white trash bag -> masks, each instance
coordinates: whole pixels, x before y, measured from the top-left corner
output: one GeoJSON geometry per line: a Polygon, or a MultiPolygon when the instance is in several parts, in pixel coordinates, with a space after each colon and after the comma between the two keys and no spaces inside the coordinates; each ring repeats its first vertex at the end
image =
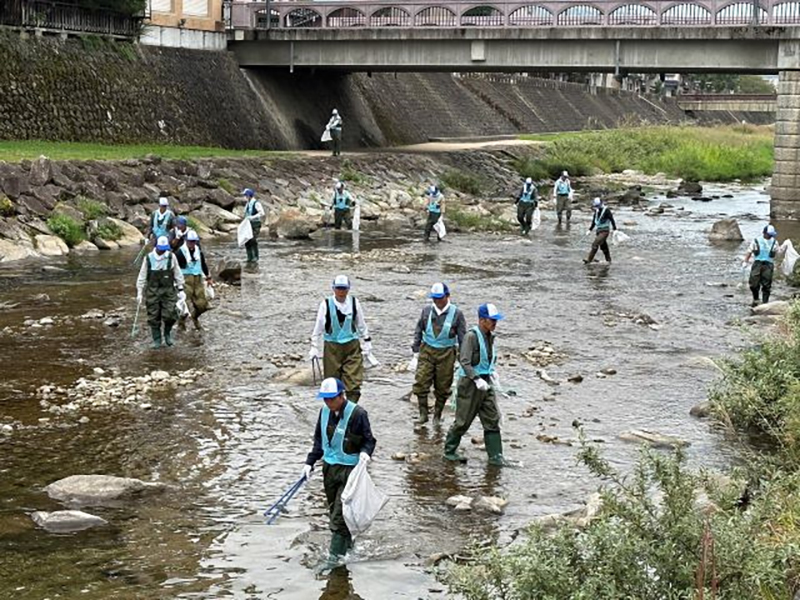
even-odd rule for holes
{"type": "Polygon", "coordinates": [[[177,307],[179,317],[184,318],[190,316],[190,311],[189,311],[186,299],[179,299],[176,304],[176,309],[177,307]]]}
{"type": "Polygon", "coordinates": [[[367,461],[360,461],[356,467],[351,471],[341,498],[344,518],[351,535],[356,536],[366,531],[389,499],[387,495],[376,488],[367,470],[367,461]]]}
{"type": "Polygon", "coordinates": [[[618,245],[623,244],[629,241],[630,237],[624,233],[618,230],[615,230],[612,235],[611,241],[612,245],[618,245]]]}
{"type": "Polygon", "coordinates": [[[446,236],[447,232],[443,218],[440,217],[438,221],[434,224],[433,228],[436,232],[439,238],[442,239],[446,236]]]}
{"type": "Polygon", "coordinates": [[[323,143],[332,141],[332,137],[330,131],[330,129],[326,128],[323,133],[321,137],[321,142],[324,142],[323,143]]]}
{"type": "Polygon", "coordinates": [[[797,259],[800,258],[800,254],[796,251],[791,240],[787,239],[783,245],[784,252],[785,252],[781,267],[783,274],[788,277],[792,275],[797,259]]]}
{"type": "Polygon", "coordinates": [[[537,205],[533,213],[532,219],[531,230],[537,230],[541,224],[541,215],[540,210],[537,205]]]}
{"type": "Polygon", "coordinates": [[[210,301],[215,299],[215,290],[212,284],[205,280],[204,285],[204,290],[206,298],[210,301]]]}
{"type": "Polygon", "coordinates": [[[356,203],[353,216],[352,223],[352,231],[356,232],[360,231],[360,227],[361,213],[360,203],[356,203]]]}
{"type": "Polygon", "coordinates": [[[240,224],[237,231],[238,242],[238,246],[242,247],[253,238],[253,234],[252,225],[249,219],[245,218],[240,224]]]}

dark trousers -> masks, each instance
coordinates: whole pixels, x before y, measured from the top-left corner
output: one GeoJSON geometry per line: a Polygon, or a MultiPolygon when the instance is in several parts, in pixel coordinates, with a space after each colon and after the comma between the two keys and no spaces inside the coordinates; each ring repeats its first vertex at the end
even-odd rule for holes
{"type": "Polygon", "coordinates": [[[517,208],[517,217],[521,230],[523,234],[530,232],[532,225],[532,219],[535,208],[535,202],[527,202],[519,201],[517,208]]]}
{"type": "Polygon", "coordinates": [[[339,156],[341,153],[341,147],[342,133],[341,129],[331,129],[330,132],[331,136],[332,148],[332,156],[339,156]]]}
{"type": "Polygon", "coordinates": [[[768,302],[771,290],[774,268],[774,264],[766,261],[755,261],[751,269],[749,284],[754,300],[758,300],[759,290],[761,290],[764,303],[768,302]]]}
{"type": "Polygon", "coordinates": [[[556,199],[556,206],[558,222],[561,223],[562,221],[562,215],[565,210],[568,222],[571,218],[572,213],[570,200],[569,195],[558,195],[556,199]]]}
{"type": "Polygon", "coordinates": [[[363,356],[361,350],[360,341],[356,339],[343,344],[324,342],[323,361],[323,373],[325,378],[335,377],[341,380],[345,387],[347,399],[358,404],[360,397],[364,374],[363,356]]]}
{"type": "Polygon", "coordinates": [[[592,244],[591,250],[588,257],[587,262],[592,262],[599,248],[601,249],[607,262],[611,262],[611,258],[610,249],[607,241],[610,234],[610,230],[605,230],[603,231],[597,231],[596,237],[592,244]]]}
{"type": "Polygon", "coordinates": [[[253,237],[244,245],[247,253],[247,262],[257,262],[259,259],[259,250],[257,238],[261,227],[261,222],[252,221],[251,224],[253,233],[253,237]]]}
{"type": "MultiPolygon", "coordinates": [[[[428,211],[428,216],[425,227],[425,240],[429,240],[434,225],[438,222],[441,217],[441,213],[432,212],[428,211]]],[[[438,233],[437,238],[438,240],[438,233]]]]}
{"type": "Polygon", "coordinates": [[[454,369],[456,358],[456,348],[432,348],[424,343],[420,348],[418,365],[415,376],[415,382],[412,388],[412,393],[418,397],[420,402],[427,402],[429,391],[432,385],[436,402],[436,412],[440,416],[451,393],[454,376],[454,369]]]}
{"type": "Polygon", "coordinates": [[[352,221],[351,212],[349,208],[344,209],[334,209],[334,228],[338,230],[342,227],[343,223],[347,229],[352,228],[352,221]]]}
{"type": "Polygon", "coordinates": [[[349,539],[351,535],[344,519],[341,499],[341,495],[345,488],[350,473],[354,467],[345,465],[323,463],[323,484],[327,502],[330,517],[329,528],[332,532],[337,532],[349,539]]]}

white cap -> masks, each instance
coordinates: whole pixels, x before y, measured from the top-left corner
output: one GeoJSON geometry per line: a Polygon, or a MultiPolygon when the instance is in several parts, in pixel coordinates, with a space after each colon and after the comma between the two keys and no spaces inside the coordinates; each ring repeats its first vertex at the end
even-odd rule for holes
{"type": "Polygon", "coordinates": [[[333,288],[339,288],[350,289],[350,283],[349,278],[345,275],[341,274],[336,276],[333,282],[333,288]]]}
{"type": "Polygon", "coordinates": [[[186,235],[186,240],[189,241],[195,241],[195,242],[199,241],[199,236],[195,230],[189,229],[186,235]]]}
{"type": "Polygon", "coordinates": [[[337,189],[341,189],[344,187],[344,183],[342,181],[338,181],[335,185],[336,190],[337,189]]]}
{"type": "Polygon", "coordinates": [[[170,249],[170,245],[169,240],[166,236],[160,236],[157,240],[156,245],[156,249],[159,250],[165,251],[170,249]]]}
{"type": "Polygon", "coordinates": [[[433,185],[431,185],[428,189],[428,194],[430,195],[434,195],[436,194],[438,190],[437,186],[433,185]]]}
{"type": "Polygon", "coordinates": [[[567,177],[569,176],[568,171],[566,171],[566,170],[562,172],[562,177],[567,177]]]}
{"type": "Polygon", "coordinates": [[[168,206],[169,204],[168,198],[164,197],[161,197],[159,200],[159,206],[168,206]]]}
{"type": "Polygon", "coordinates": [[[338,111],[335,107],[332,111],[333,116],[334,115],[338,115],[338,111]]]}
{"type": "Polygon", "coordinates": [[[533,182],[532,178],[531,177],[527,177],[525,181],[526,184],[532,184],[533,182]]]}
{"type": "Polygon", "coordinates": [[[318,394],[318,399],[329,399],[337,397],[345,391],[343,383],[337,378],[330,377],[322,381],[318,394]]]}
{"type": "Polygon", "coordinates": [[[601,199],[598,197],[597,197],[593,199],[593,206],[595,207],[599,207],[602,203],[601,199]]]}

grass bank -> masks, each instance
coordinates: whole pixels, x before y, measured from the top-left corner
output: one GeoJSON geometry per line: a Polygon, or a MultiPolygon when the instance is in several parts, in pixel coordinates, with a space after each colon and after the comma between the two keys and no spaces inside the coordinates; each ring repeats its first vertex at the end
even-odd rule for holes
{"type": "Polygon", "coordinates": [[[760,345],[721,363],[722,376],[710,392],[714,415],[730,434],[742,439],[740,466],[729,475],[691,471],[681,450],[672,454],[644,451],[633,473],[624,477],[592,446],[583,441],[578,459],[602,484],[603,505],[596,517],[582,528],[566,520],[551,526],[532,524],[508,549],[474,547],[469,565],[450,565],[441,572],[451,591],[469,600],[618,600],[622,598],[688,600],[774,600],[795,598],[800,586],[800,302],[794,303],[778,334],[763,340],[760,345]],[[755,435],[759,442],[758,449],[749,443],[755,435]]]}
{"type": "Polygon", "coordinates": [[[771,175],[774,161],[772,128],[763,126],[737,125],[714,127],[666,126],[543,135],[525,135],[522,139],[547,142],[541,156],[530,156],[517,160],[516,167],[521,175],[539,180],[555,178],[563,169],[575,177],[599,173],[616,173],[631,169],[650,174],[663,173],[672,177],[696,181],[709,181],[754,180],[771,175]]]}
{"type": "Polygon", "coordinates": [[[42,154],[54,160],[121,160],[144,157],[149,154],[156,155],[164,159],[177,159],[186,160],[219,157],[261,157],[286,155],[290,153],[259,150],[233,150],[215,147],[160,145],[110,145],[87,143],[55,142],[31,140],[23,141],[14,141],[0,140],[0,161],[17,162],[24,159],[35,159],[42,154]]]}

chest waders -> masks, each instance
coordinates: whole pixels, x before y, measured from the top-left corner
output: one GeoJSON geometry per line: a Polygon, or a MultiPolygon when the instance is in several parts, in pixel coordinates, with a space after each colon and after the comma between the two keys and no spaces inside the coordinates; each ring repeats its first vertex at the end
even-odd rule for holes
{"type": "Polygon", "coordinates": [[[146,292],[146,302],[148,318],[148,324],[150,325],[154,348],[160,348],[162,340],[161,327],[162,321],[164,326],[164,342],[167,346],[171,346],[173,342],[171,333],[173,326],[177,319],[177,294],[173,269],[173,256],[168,257],[165,269],[156,269],[156,261],[151,253],[148,257],[148,266],[146,292]]]}

